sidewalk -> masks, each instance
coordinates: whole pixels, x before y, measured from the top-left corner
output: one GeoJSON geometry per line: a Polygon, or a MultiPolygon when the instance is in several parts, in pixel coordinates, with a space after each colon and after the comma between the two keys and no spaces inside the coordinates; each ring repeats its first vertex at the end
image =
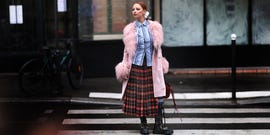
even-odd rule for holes
{"type": "MultiPolygon", "coordinates": [[[[250,93],[245,97],[233,102],[231,99],[232,83],[230,74],[225,73],[219,74],[178,74],[171,71],[170,74],[165,75],[166,80],[172,85],[177,96],[177,104],[182,105],[210,105],[208,104],[217,105],[232,105],[243,104],[266,103],[270,103],[270,97],[268,92],[270,92],[270,74],[266,73],[237,74],[237,92],[261,92],[262,95],[255,96],[254,94],[250,93]],[[212,97],[206,94],[214,94],[212,93],[218,94],[222,93],[220,98],[212,97]],[[194,95],[201,97],[201,98],[190,98],[194,95]],[[202,96],[209,96],[206,98],[202,98],[202,96]]],[[[67,78],[63,77],[64,87],[64,92],[63,96],[47,97],[42,97],[30,98],[25,96],[19,89],[17,85],[18,83],[16,74],[0,74],[0,84],[1,88],[0,95],[0,102],[70,102],[76,104],[92,103],[109,104],[121,104],[120,98],[115,98],[93,97],[89,97],[89,92],[96,93],[106,93],[121,94],[121,83],[117,81],[114,77],[100,78],[88,78],[83,81],[82,87],[78,90],[72,90],[68,84],[66,79],[67,78]]],[[[172,105],[171,99],[167,104],[172,105]]]]}

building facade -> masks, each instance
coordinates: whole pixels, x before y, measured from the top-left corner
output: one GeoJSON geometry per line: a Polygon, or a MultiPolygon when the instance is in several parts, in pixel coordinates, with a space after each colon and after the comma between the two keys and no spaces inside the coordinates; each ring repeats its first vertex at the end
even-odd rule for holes
{"type": "MultiPolygon", "coordinates": [[[[62,47],[66,40],[71,39],[76,43],[77,53],[84,63],[87,77],[106,76],[114,76],[114,66],[121,60],[123,48],[122,37],[122,31],[125,25],[133,21],[131,14],[131,5],[137,0],[2,0],[0,3],[0,44],[1,72],[17,72],[21,65],[30,58],[39,56],[39,50],[44,46],[53,46],[58,48],[62,47]],[[65,8],[65,11],[59,11],[59,7],[65,8]]],[[[163,55],[169,60],[171,68],[187,68],[230,67],[232,58],[231,47],[231,41],[230,34],[237,34],[236,47],[236,65],[239,67],[250,67],[269,66],[270,50],[270,27],[269,0],[167,0],[143,0],[148,6],[152,20],[157,20],[163,25],[164,33],[163,55]]]]}

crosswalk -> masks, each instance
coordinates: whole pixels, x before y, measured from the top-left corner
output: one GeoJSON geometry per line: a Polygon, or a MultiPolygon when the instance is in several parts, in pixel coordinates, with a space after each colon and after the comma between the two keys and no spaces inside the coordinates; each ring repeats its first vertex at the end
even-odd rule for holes
{"type": "MultiPolygon", "coordinates": [[[[227,99],[232,97],[232,93],[230,92],[210,92],[196,93],[192,92],[194,93],[174,93],[175,99],[186,99],[184,100],[191,99],[227,99]]],[[[268,90],[264,90],[266,91],[238,91],[235,93],[237,98],[251,98],[262,97],[266,97],[270,96],[270,91],[268,90]]],[[[89,95],[90,98],[114,99],[121,99],[123,94],[119,93],[99,92],[98,92],[90,92],[89,95]]],[[[170,95],[169,99],[172,99],[172,95],[170,95]]]]}
{"type": "MultiPolygon", "coordinates": [[[[226,107],[219,107],[184,107],[179,109],[179,112],[177,112],[172,108],[165,108],[166,116],[166,125],[174,130],[174,135],[245,135],[263,135],[270,134],[270,107],[256,106],[226,107]]],[[[63,129],[58,132],[58,135],[134,135],[139,134],[139,125],[140,121],[139,118],[128,116],[123,114],[119,105],[115,107],[93,108],[81,107],[83,108],[70,108],[62,122],[63,129]]],[[[150,128],[153,128],[154,122],[154,118],[147,118],[150,128]]]]}

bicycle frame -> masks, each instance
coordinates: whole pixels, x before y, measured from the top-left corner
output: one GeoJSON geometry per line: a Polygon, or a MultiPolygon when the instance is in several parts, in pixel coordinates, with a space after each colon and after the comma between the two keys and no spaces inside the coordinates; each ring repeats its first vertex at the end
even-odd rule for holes
{"type": "Polygon", "coordinates": [[[64,54],[60,54],[59,50],[58,49],[54,50],[51,49],[47,50],[46,54],[43,60],[44,62],[44,66],[48,66],[52,71],[53,72],[61,72],[62,69],[63,71],[63,66],[68,62],[71,57],[71,50],[67,49],[68,50],[65,50],[64,54]]]}
{"type": "Polygon", "coordinates": [[[66,48],[62,50],[46,47],[43,48],[43,56],[39,58],[35,58],[28,61],[22,66],[19,72],[19,86],[22,91],[28,95],[36,95],[43,94],[46,90],[50,90],[53,93],[62,93],[63,85],[61,80],[62,72],[66,72],[68,80],[70,85],[73,89],[77,89],[80,87],[83,77],[83,67],[80,61],[77,57],[73,58],[72,54],[73,54],[72,44],[67,44],[66,48]]]}

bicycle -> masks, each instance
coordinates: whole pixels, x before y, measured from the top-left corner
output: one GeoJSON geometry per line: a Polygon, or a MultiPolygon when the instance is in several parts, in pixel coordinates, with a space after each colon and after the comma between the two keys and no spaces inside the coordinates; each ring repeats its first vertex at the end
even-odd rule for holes
{"type": "Polygon", "coordinates": [[[79,89],[82,82],[84,73],[84,69],[82,64],[79,58],[74,55],[73,42],[67,41],[66,46],[64,50],[57,49],[49,47],[42,47],[43,53],[42,58],[34,58],[26,62],[22,66],[19,71],[19,87],[21,91],[27,95],[32,96],[52,94],[62,94],[63,87],[61,77],[62,79],[62,72],[66,72],[68,79],[68,81],[72,89],[79,89]]]}

